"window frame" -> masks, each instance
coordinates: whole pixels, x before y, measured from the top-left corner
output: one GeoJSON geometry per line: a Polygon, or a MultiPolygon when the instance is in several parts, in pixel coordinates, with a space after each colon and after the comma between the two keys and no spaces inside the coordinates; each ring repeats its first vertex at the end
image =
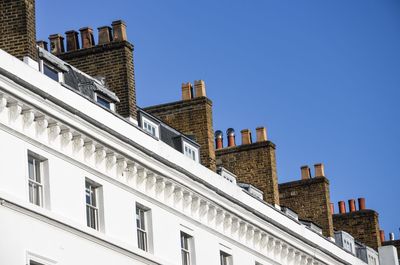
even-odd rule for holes
{"type": "Polygon", "coordinates": [[[152,253],[152,230],[151,213],[151,209],[139,203],[135,203],[135,224],[136,228],[137,246],[140,249],[146,252],[152,253]],[[140,214],[141,212],[140,218],[138,218],[138,210],[140,214]]]}
{"type": "Polygon", "coordinates": [[[38,207],[45,208],[49,206],[48,189],[48,159],[29,150],[27,152],[27,194],[29,203],[38,207]],[[33,190],[39,189],[39,198],[33,198],[34,194],[30,191],[33,190]],[[31,171],[30,165],[31,165],[31,159],[32,161],[33,170],[31,171]],[[33,177],[32,177],[31,173],[33,173],[33,177]]]}
{"type": "Polygon", "coordinates": [[[220,265],[233,265],[233,256],[230,254],[224,251],[220,250],[220,265]]]}
{"type": "Polygon", "coordinates": [[[40,59],[39,62],[39,72],[40,72],[51,79],[59,83],[64,83],[64,77],[63,72],[59,70],[54,66],[50,63],[43,59],[40,59]],[[57,73],[57,80],[56,80],[45,73],[45,68],[46,66],[49,70],[57,73]]]}
{"type": "Polygon", "coordinates": [[[183,231],[180,231],[180,241],[181,251],[182,265],[195,265],[195,255],[194,238],[193,236],[183,231]],[[185,244],[182,243],[186,242],[185,243],[185,244]]]}
{"type": "Polygon", "coordinates": [[[85,180],[85,199],[86,221],[86,226],[93,229],[97,231],[102,231],[103,226],[102,213],[102,191],[101,193],[102,186],[99,184],[87,178],[85,180]],[[94,215],[95,220],[92,220],[92,215],[94,215]],[[87,201],[89,193],[89,202],[87,201]]]}
{"type": "Polygon", "coordinates": [[[159,138],[159,130],[160,132],[159,124],[155,123],[155,122],[148,118],[143,115],[141,117],[141,128],[148,133],[153,136],[157,138],[159,138]],[[154,128],[154,134],[145,127],[145,123],[146,123],[150,126],[154,128]]]}
{"type": "Polygon", "coordinates": [[[27,251],[26,256],[26,264],[28,265],[55,265],[57,262],[48,258],[44,257],[40,255],[35,254],[31,252],[27,251]],[[32,263],[33,261],[33,264],[32,263]]]}
{"type": "Polygon", "coordinates": [[[191,144],[187,141],[183,139],[182,142],[182,153],[187,157],[196,162],[199,162],[199,148],[191,144]],[[193,155],[188,154],[186,151],[186,149],[190,150],[193,154],[193,155]]]}
{"type": "Polygon", "coordinates": [[[102,107],[110,110],[115,112],[115,103],[112,102],[102,95],[96,92],[95,94],[94,92],[95,96],[95,102],[102,107]],[[109,105],[109,107],[106,106],[98,101],[100,99],[108,103],[109,105]]]}

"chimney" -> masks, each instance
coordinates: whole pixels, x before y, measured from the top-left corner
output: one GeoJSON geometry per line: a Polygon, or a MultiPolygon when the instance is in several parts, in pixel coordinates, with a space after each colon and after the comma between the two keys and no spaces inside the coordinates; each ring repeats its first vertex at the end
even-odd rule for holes
{"type": "Polygon", "coordinates": [[[191,83],[189,82],[185,83],[182,83],[182,100],[189,100],[193,98],[193,88],[191,83]]]}
{"type": "Polygon", "coordinates": [[[216,149],[220,149],[223,148],[223,135],[222,131],[218,130],[215,133],[215,141],[216,149]]]}
{"type": "Polygon", "coordinates": [[[257,142],[260,142],[267,141],[267,132],[265,127],[260,127],[256,128],[256,134],[257,142]]]}
{"type": "Polygon", "coordinates": [[[74,30],[72,30],[65,32],[66,36],[67,51],[72,51],[79,50],[80,46],[79,48],[78,32],[74,30]]]}
{"type": "Polygon", "coordinates": [[[112,40],[112,36],[111,27],[108,26],[98,27],[98,44],[100,45],[110,43],[112,40]]]}
{"type": "Polygon", "coordinates": [[[310,168],[306,165],[305,165],[301,167],[301,179],[303,180],[312,178],[311,177],[310,168]]]}
{"type": "MultiPolygon", "coordinates": [[[[121,22],[113,22],[114,34],[113,39],[109,28],[105,27],[99,27],[99,41],[100,45],[96,45],[93,35],[93,29],[86,27],[80,29],[81,49],[78,49],[78,41],[72,40],[76,33],[70,32],[71,41],[67,40],[68,48],[68,52],[58,54],[59,58],[91,76],[102,76],[106,78],[108,87],[119,98],[120,102],[116,103],[116,112],[123,117],[135,122],[137,115],[134,69],[133,58],[133,52],[134,48],[132,44],[127,41],[118,41],[122,38],[126,38],[125,25],[121,22]],[[110,42],[104,45],[109,39],[110,42]],[[73,50],[75,45],[77,50],[73,50]],[[116,42],[116,36],[119,38],[116,42]]],[[[212,138],[210,144],[214,146],[212,138]]],[[[79,36],[75,38],[78,40],[79,36]]]]}
{"type": "Polygon", "coordinates": [[[112,22],[112,26],[114,35],[114,37],[113,41],[118,42],[127,40],[126,27],[126,26],[125,22],[121,20],[117,20],[112,22]]]}
{"type": "Polygon", "coordinates": [[[339,201],[338,205],[339,203],[339,213],[342,214],[346,213],[346,211],[345,202],[343,201],[339,201]]]}
{"type": "Polygon", "coordinates": [[[226,134],[227,132],[228,142],[228,147],[232,147],[236,146],[235,141],[235,132],[233,128],[228,128],[226,134]]]}
{"type": "Polygon", "coordinates": [[[317,163],[319,164],[315,164],[314,167],[315,173],[315,177],[325,177],[324,170],[324,165],[321,163],[317,163]]]}
{"type": "Polygon", "coordinates": [[[206,97],[206,93],[205,82],[202,80],[197,80],[194,83],[195,91],[195,95],[196,99],[198,97],[206,97]]]}
{"type": "Polygon", "coordinates": [[[358,198],[359,210],[365,210],[366,208],[365,198],[358,198]]]}
{"type": "Polygon", "coordinates": [[[354,199],[350,199],[349,201],[348,199],[349,207],[349,212],[355,212],[356,210],[355,201],[354,199]]]}
{"type": "Polygon", "coordinates": [[[35,9],[35,0],[16,0],[8,1],[2,0],[0,3],[0,12],[1,10],[0,19],[1,30],[0,39],[0,48],[21,60],[26,56],[36,60],[38,55],[36,47],[36,32],[35,9]]]}
{"type": "Polygon", "coordinates": [[[58,54],[64,53],[64,38],[59,34],[53,34],[49,36],[50,44],[50,52],[55,55],[60,55],[58,54]]]}
{"type": "Polygon", "coordinates": [[[89,27],[84,27],[79,29],[81,36],[82,49],[83,47],[84,49],[93,47],[95,44],[93,34],[93,29],[89,27]]]}
{"type": "Polygon", "coordinates": [[[40,40],[36,42],[37,45],[42,48],[46,50],[47,52],[48,50],[48,43],[46,41],[40,40]]]}
{"type": "Polygon", "coordinates": [[[242,145],[250,144],[252,143],[252,139],[250,130],[248,129],[244,129],[241,131],[242,141],[242,145]]]}
{"type": "Polygon", "coordinates": [[[331,214],[334,214],[334,203],[330,203],[330,206],[331,214]]]}
{"type": "Polygon", "coordinates": [[[379,233],[381,242],[384,242],[385,240],[385,235],[384,230],[379,230],[379,233]]]}
{"type": "Polygon", "coordinates": [[[390,241],[394,241],[395,240],[394,233],[392,232],[390,233],[389,234],[389,239],[390,241]]]}

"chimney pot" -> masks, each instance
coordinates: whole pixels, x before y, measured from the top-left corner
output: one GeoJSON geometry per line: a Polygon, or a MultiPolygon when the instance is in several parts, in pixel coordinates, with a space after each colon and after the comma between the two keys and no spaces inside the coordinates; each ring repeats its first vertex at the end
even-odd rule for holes
{"type": "Polygon", "coordinates": [[[389,239],[390,241],[394,241],[395,240],[394,235],[394,233],[392,232],[390,233],[389,234],[389,239]]]}
{"type": "Polygon", "coordinates": [[[95,44],[93,34],[93,29],[89,27],[84,27],[80,29],[79,29],[81,36],[82,48],[90,48],[94,46],[95,44]]]}
{"type": "Polygon", "coordinates": [[[339,213],[342,214],[346,213],[346,211],[345,202],[343,201],[339,201],[338,205],[339,203],[339,213]]]}
{"type": "Polygon", "coordinates": [[[301,178],[302,180],[306,179],[310,179],[311,177],[310,168],[306,165],[305,165],[301,167],[301,178]]]}
{"type": "Polygon", "coordinates": [[[64,38],[59,34],[53,34],[49,36],[50,44],[50,52],[53,54],[58,55],[64,52],[64,38]]]}
{"type": "Polygon", "coordinates": [[[113,41],[126,41],[127,39],[126,28],[126,24],[123,20],[112,21],[112,25],[114,36],[113,41]]]}
{"type": "Polygon", "coordinates": [[[195,97],[206,97],[206,93],[205,82],[202,80],[195,80],[194,84],[195,90],[195,97]]]}
{"type": "Polygon", "coordinates": [[[244,129],[241,131],[242,141],[242,145],[250,144],[252,143],[251,134],[250,130],[248,129],[244,129]]]}
{"type": "Polygon", "coordinates": [[[348,199],[349,207],[349,212],[355,212],[356,210],[355,201],[354,199],[350,199],[349,201],[348,199]]]}
{"type": "Polygon", "coordinates": [[[358,198],[359,210],[364,210],[366,209],[366,205],[365,198],[358,198]]]}
{"type": "Polygon", "coordinates": [[[330,206],[331,214],[334,214],[334,203],[330,203],[330,206]]]}
{"type": "Polygon", "coordinates": [[[108,26],[98,27],[98,44],[100,45],[110,43],[112,40],[112,36],[111,27],[108,26]]]}
{"type": "Polygon", "coordinates": [[[317,163],[319,164],[315,164],[314,167],[315,173],[315,177],[325,177],[324,169],[324,165],[321,163],[317,163]]]}
{"type": "Polygon", "coordinates": [[[223,135],[222,131],[218,130],[215,133],[216,149],[220,149],[223,148],[223,135]]]}
{"type": "Polygon", "coordinates": [[[235,142],[235,132],[233,128],[228,128],[226,134],[227,132],[228,142],[228,147],[232,147],[236,145],[235,142]]]}
{"type": "Polygon", "coordinates": [[[385,235],[384,230],[379,230],[379,232],[381,243],[385,241],[385,235]]]}
{"type": "Polygon", "coordinates": [[[185,83],[182,83],[182,100],[189,100],[193,98],[193,88],[191,83],[189,82],[185,83]]]}
{"type": "Polygon", "coordinates": [[[46,50],[47,52],[48,50],[48,42],[47,42],[43,40],[40,40],[36,42],[38,46],[46,50]]]}
{"type": "Polygon", "coordinates": [[[78,36],[78,32],[74,30],[70,30],[70,31],[65,32],[66,36],[67,47],[67,51],[74,51],[79,49],[79,43],[78,36]]]}
{"type": "Polygon", "coordinates": [[[256,128],[256,134],[257,142],[260,142],[267,141],[267,131],[265,127],[260,127],[256,128]]]}

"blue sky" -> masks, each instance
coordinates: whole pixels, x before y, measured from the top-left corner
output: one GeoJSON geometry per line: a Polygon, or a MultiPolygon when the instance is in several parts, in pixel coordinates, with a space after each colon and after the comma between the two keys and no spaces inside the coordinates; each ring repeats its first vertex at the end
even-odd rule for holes
{"type": "Polygon", "coordinates": [[[192,1],[182,0],[159,1],[97,0],[59,2],[47,0],[37,0],[37,25],[38,39],[47,39],[48,35],[86,26],[97,27],[111,24],[112,20],[121,19],[127,22],[129,39],[135,46],[135,70],[138,103],[141,107],[179,100],[181,83],[198,79],[205,79],[208,96],[214,103],[214,129],[225,130],[232,126],[240,136],[240,129],[248,128],[254,131],[257,126],[267,126],[270,140],[277,145],[278,176],[280,182],[300,179],[300,165],[323,162],[331,185],[331,197],[337,211],[337,201],[365,196],[367,207],[380,213],[380,224],[386,233],[393,231],[399,238],[400,216],[399,196],[400,182],[400,87],[400,2],[392,0],[302,1],[256,0],[251,1],[215,0],[192,1]]]}

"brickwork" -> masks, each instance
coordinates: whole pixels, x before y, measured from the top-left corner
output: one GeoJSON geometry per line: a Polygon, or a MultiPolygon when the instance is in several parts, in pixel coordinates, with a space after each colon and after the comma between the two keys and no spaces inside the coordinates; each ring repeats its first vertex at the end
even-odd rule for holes
{"type": "Polygon", "coordinates": [[[105,76],[107,86],[117,95],[121,102],[116,104],[116,112],[125,117],[131,117],[136,119],[136,100],[133,56],[133,45],[126,41],[122,41],[120,42],[114,42],[74,51],[70,51],[58,55],[61,59],[69,63],[84,72],[92,76],[105,76]]]}
{"type": "Polygon", "coordinates": [[[393,245],[397,250],[398,259],[400,260],[400,240],[394,240],[390,241],[386,241],[382,242],[383,247],[384,246],[393,245]]]}
{"type": "Polygon", "coordinates": [[[35,10],[35,0],[0,0],[0,49],[2,49],[16,57],[22,60],[24,56],[28,56],[33,59],[37,59],[36,42],[35,10]]]}
{"type": "Polygon", "coordinates": [[[212,101],[205,97],[197,97],[197,98],[175,102],[144,108],[144,110],[158,118],[170,126],[187,135],[192,135],[195,137],[195,141],[200,144],[200,160],[201,164],[214,171],[216,170],[214,147],[214,136],[212,116],[212,101]]]}
{"type": "Polygon", "coordinates": [[[345,231],[349,233],[358,241],[364,244],[377,250],[381,244],[379,232],[379,228],[378,213],[372,210],[365,209],[367,210],[362,210],[340,214],[333,214],[333,224],[335,230],[341,230],[345,231]]]}
{"type": "Polygon", "coordinates": [[[314,178],[304,179],[301,180],[279,184],[280,204],[293,210],[298,214],[300,219],[308,220],[313,222],[321,227],[325,236],[333,237],[333,224],[330,206],[330,201],[329,180],[324,177],[318,177],[314,178]]]}
{"type": "Polygon", "coordinates": [[[254,143],[220,149],[215,151],[218,164],[222,166],[236,175],[238,182],[242,182],[250,184],[256,187],[264,192],[264,200],[269,203],[274,204],[279,204],[278,184],[276,167],[275,144],[269,141],[263,141],[254,143]]]}

